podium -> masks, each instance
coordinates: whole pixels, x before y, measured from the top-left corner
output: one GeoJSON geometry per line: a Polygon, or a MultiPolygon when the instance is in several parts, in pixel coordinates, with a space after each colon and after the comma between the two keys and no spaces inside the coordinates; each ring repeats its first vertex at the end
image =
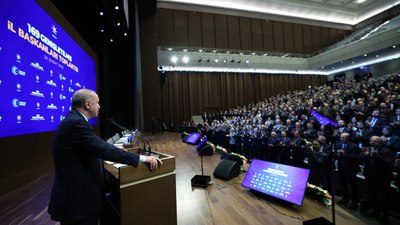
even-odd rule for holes
{"type": "MultiPolygon", "coordinates": [[[[108,197],[109,210],[113,211],[114,217],[110,223],[111,224],[129,225],[136,224],[169,225],[177,225],[176,186],[175,157],[159,152],[154,151],[151,153],[157,154],[164,164],[154,172],[150,172],[147,165],[142,163],[135,167],[127,165],[117,164],[106,162],[104,164],[106,181],[110,184],[111,191],[108,197]]],[[[126,149],[130,152],[138,153],[142,151],[140,147],[126,149]]]]}

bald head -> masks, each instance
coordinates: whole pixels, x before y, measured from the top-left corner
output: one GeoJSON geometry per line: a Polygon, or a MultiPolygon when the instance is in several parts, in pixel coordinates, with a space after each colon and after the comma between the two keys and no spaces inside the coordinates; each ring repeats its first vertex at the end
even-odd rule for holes
{"type": "Polygon", "coordinates": [[[75,108],[81,108],[84,106],[85,102],[92,100],[97,94],[93,91],[89,89],[80,89],[73,94],[72,99],[72,107],[75,108]]]}
{"type": "Polygon", "coordinates": [[[73,94],[72,99],[72,107],[80,112],[85,115],[87,119],[90,119],[98,116],[99,111],[100,107],[99,102],[99,98],[95,91],[94,91],[87,89],[80,89],[73,94]]]}

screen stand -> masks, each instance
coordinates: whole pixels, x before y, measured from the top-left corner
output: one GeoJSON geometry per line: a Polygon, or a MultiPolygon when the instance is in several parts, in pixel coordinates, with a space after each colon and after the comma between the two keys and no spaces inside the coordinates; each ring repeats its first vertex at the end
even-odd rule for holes
{"type": "Polygon", "coordinates": [[[201,175],[196,175],[191,179],[191,183],[192,187],[198,187],[207,188],[210,183],[211,177],[203,174],[203,156],[202,152],[200,152],[201,162],[201,175]]]}

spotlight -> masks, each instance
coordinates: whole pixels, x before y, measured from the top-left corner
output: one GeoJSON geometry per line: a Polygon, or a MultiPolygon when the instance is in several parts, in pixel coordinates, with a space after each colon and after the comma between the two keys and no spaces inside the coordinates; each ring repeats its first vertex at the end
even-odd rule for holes
{"type": "Polygon", "coordinates": [[[200,57],[199,56],[198,62],[202,62],[202,58],[200,57]]]}
{"type": "Polygon", "coordinates": [[[234,63],[236,61],[233,59],[229,62],[234,63]]]}
{"type": "Polygon", "coordinates": [[[215,62],[218,63],[220,61],[217,59],[215,59],[215,62]]]}
{"type": "Polygon", "coordinates": [[[247,60],[245,62],[246,64],[250,64],[248,63],[251,61],[247,60]]]}
{"type": "Polygon", "coordinates": [[[208,59],[205,61],[210,62],[210,58],[206,58],[208,59]]]}
{"type": "Polygon", "coordinates": [[[226,63],[227,61],[227,59],[223,59],[223,63],[226,63]]]}
{"type": "Polygon", "coordinates": [[[241,61],[241,60],[239,60],[238,62],[240,65],[241,61]]]}
{"type": "Polygon", "coordinates": [[[175,63],[179,60],[178,59],[176,56],[172,56],[171,58],[171,62],[174,63],[175,63]]]}
{"type": "Polygon", "coordinates": [[[187,56],[184,56],[182,59],[182,60],[185,64],[188,63],[189,59],[187,56]]]}

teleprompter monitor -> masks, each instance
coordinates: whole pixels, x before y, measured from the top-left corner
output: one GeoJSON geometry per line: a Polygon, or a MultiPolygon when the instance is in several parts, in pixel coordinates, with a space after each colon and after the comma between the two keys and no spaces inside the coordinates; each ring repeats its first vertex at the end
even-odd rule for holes
{"type": "Polygon", "coordinates": [[[242,186],[258,192],[284,201],[293,204],[301,206],[303,201],[304,196],[309,174],[309,169],[302,168],[286,165],[265,161],[254,159],[251,164],[246,174],[242,183],[242,186]]]}
{"type": "Polygon", "coordinates": [[[195,145],[199,142],[201,135],[202,134],[198,133],[193,132],[195,133],[190,133],[188,137],[185,140],[185,142],[191,144],[195,145]]]}

